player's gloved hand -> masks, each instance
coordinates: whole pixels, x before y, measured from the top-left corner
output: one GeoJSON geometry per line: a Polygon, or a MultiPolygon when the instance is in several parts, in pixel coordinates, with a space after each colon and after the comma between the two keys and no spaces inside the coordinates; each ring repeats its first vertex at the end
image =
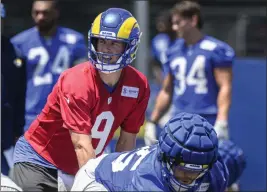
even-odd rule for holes
{"type": "Polygon", "coordinates": [[[147,121],[145,125],[145,129],[144,138],[145,144],[146,146],[150,146],[156,143],[157,143],[156,132],[156,124],[150,121],[147,121]]]}
{"type": "Polygon", "coordinates": [[[215,123],[214,128],[217,134],[217,137],[220,139],[229,139],[228,128],[228,123],[227,121],[217,120],[215,123]]]}

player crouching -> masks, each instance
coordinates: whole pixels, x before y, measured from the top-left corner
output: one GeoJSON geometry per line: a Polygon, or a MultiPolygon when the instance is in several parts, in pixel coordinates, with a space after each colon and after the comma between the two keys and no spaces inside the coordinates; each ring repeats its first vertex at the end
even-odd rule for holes
{"type": "Polygon", "coordinates": [[[221,158],[218,151],[218,138],[212,126],[202,116],[186,113],[179,113],[167,122],[162,132],[158,143],[149,147],[148,146],[128,152],[118,153],[114,153],[107,155],[103,155],[95,159],[89,160],[79,171],[76,175],[72,191],[211,191],[222,192],[226,190],[229,176],[227,167],[221,158]]]}

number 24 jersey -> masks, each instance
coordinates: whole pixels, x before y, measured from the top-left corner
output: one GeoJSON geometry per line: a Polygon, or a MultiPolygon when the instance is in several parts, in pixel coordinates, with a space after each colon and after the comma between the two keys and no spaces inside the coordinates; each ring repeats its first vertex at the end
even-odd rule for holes
{"type": "Polygon", "coordinates": [[[11,39],[11,41],[16,50],[18,57],[25,59],[27,74],[27,89],[26,94],[25,117],[25,123],[24,130],[27,130],[34,119],[42,109],[46,103],[47,97],[52,90],[61,73],[65,70],[80,62],[83,62],[87,60],[87,50],[85,41],[83,35],[78,32],[68,28],[58,27],[55,35],[49,37],[45,37],[40,34],[36,27],[33,27],[18,34],[11,39]]]}

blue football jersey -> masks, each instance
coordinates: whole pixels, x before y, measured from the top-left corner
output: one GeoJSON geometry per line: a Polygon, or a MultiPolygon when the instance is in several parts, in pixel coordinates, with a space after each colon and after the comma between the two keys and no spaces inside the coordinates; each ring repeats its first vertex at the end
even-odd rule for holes
{"type": "Polygon", "coordinates": [[[40,35],[36,27],[33,27],[13,37],[11,40],[19,57],[24,58],[26,62],[27,78],[26,104],[25,109],[25,125],[24,130],[26,131],[31,123],[43,108],[46,102],[48,96],[61,73],[66,69],[80,62],[87,60],[87,50],[85,41],[83,35],[71,29],[60,27],[57,28],[56,34],[52,37],[44,37],[40,35]]]}
{"type": "MultiPolygon", "coordinates": [[[[161,170],[162,170],[161,164],[157,159],[158,150],[157,145],[155,145],[151,147],[146,146],[130,152],[117,153],[113,153],[108,155],[104,157],[97,167],[95,171],[95,175],[96,181],[102,184],[110,191],[170,191],[163,179],[161,170]]],[[[221,163],[221,161],[217,161],[213,166],[211,170],[204,176],[195,182],[192,189],[190,190],[191,192],[198,191],[209,191],[224,192],[228,179],[227,168],[226,170],[225,164],[221,163]]]]}
{"type": "Polygon", "coordinates": [[[152,57],[153,57],[157,60],[162,64],[166,63],[167,59],[166,54],[167,49],[170,47],[171,43],[171,39],[169,35],[165,33],[159,33],[152,39],[151,44],[152,57]]]}
{"type": "Polygon", "coordinates": [[[234,50],[227,44],[219,40],[209,36],[204,36],[199,42],[191,46],[186,46],[184,40],[182,39],[177,40],[167,51],[167,61],[164,66],[166,73],[172,74],[174,87],[173,103],[175,106],[177,112],[183,111],[191,113],[204,114],[217,114],[217,97],[219,88],[218,87],[214,75],[214,68],[221,67],[231,67],[232,65],[235,54],[234,50]]]}

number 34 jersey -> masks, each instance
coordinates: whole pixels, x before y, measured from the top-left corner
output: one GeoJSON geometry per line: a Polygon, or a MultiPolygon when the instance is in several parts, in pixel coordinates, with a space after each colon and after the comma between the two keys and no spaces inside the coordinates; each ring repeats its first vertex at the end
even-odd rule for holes
{"type": "MultiPolygon", "coordinates": [[[[150,147],[147,146],[130,152],[118,153],[113,153],[109,154],[102,159],[96,168],[94,172],[95,178],[97,182],[103,185],[110,191],[170,191],[163,179],[161,169],[162,171],[162,166],[157,157],[158,151],[158,147],[159,146],[155,145],[150,147]]],[[[224,163],[217,161],[209,172],[201,178],[195,181],[192,185],[192,188],[187,192],[202,191],[209,191],[224,192],[227,183],[228,177],[228,173],[224,163]]]]}
{"type": "Polygon", "coordinates": [[[128,66],[123,69],[120,79],[114,91],[110,93],[100,78],[98,71],[88,62],[77,65],[78,66],[68,69],[62,73],[47,100],[47,102],[43,110],[33,122],[25,134],[25,138],[38,154],[64,172],[74,175],[78,170],[78,164],[76,154],[71,139],[69,131],[84,134],[92,135],[92,144],[95,150],[96,155],[99,156],[112,138],[117,128],[121,127],[122,131],[137,134],[144,121],[145,112],[150,94],[149,86],[146,77],[131,66],[128,66]]]}
{"type": "Polygon", "coordinates": [[[75,63],[87,60],[87,47],[83,35],[69,28],[58,27],[54,36],[48,37],[44,37],[40,35],[36,27],[34,27],[20,33],[12,38],[11,41],[15,48],[18,56],[26,61],[27,79],[27,84],[26,101],[25,112],[26,118],[24,130],[27,130],[31,123],[39,112],[40,113],[46,102],[47,97],[52,90],[60,74],[66,69],[73,66],[75,63]]]}
{"type": "Polygon", "coordinates": [[[232,63],[235,55],[234,50],[229,45],[210,36],[204,36],[199,42],[193,45],[186,46],[183,39],[178,40],[168,49],[167,54],[168,61],[164,66],[164,72],[168,74],[169,72],[173,77],[173,83],[174,87],[173,94],[173,104],[177,110],[200,114],[217,114],[217,102],[218,88],[214,73],[214,68],[228,67],[232,67],[232,63]]]}

